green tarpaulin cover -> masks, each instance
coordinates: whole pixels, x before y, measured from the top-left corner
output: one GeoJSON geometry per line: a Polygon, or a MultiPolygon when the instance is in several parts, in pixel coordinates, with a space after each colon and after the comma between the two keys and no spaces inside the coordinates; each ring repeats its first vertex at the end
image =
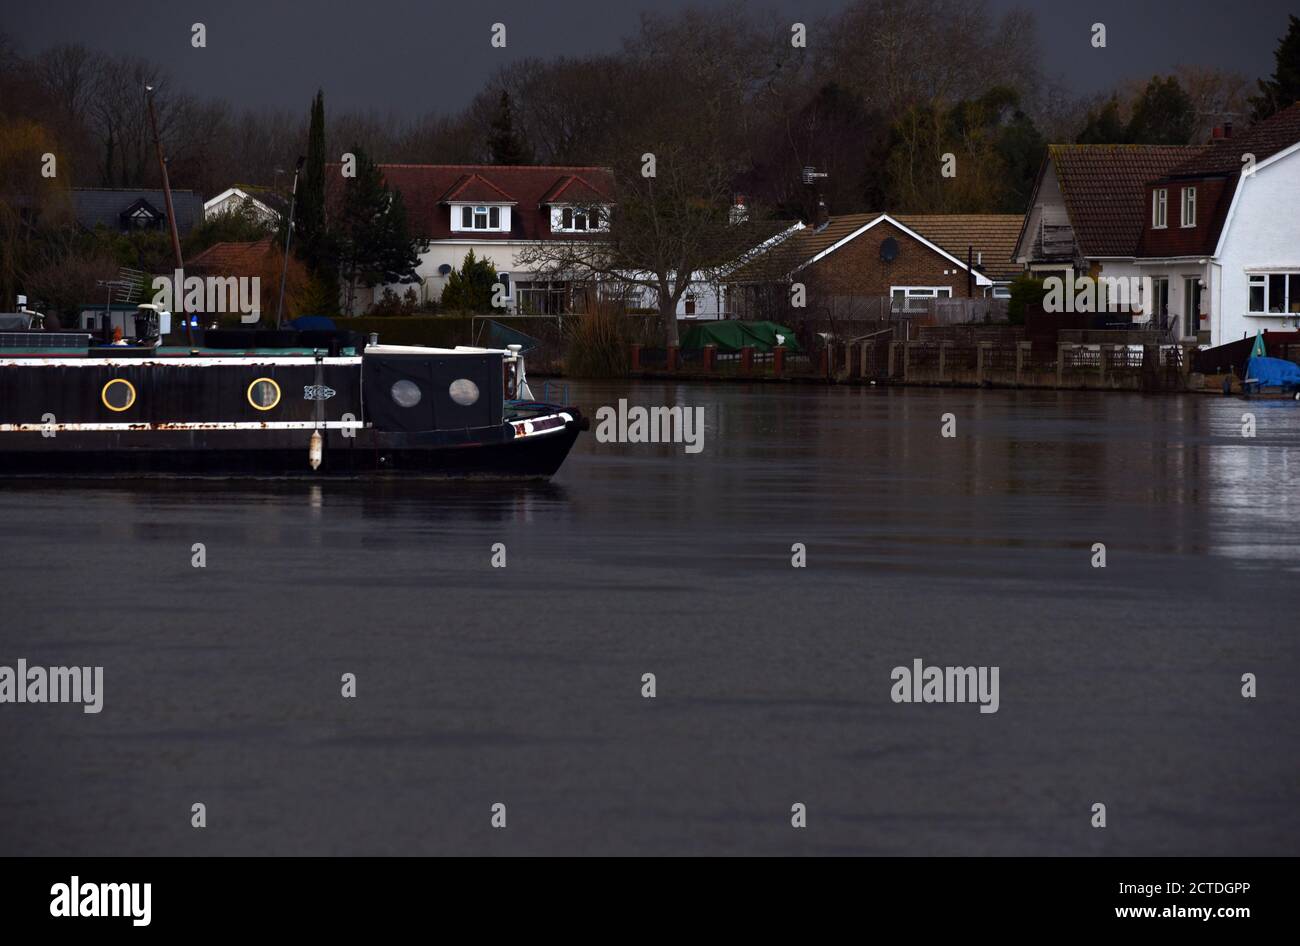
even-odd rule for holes
{"type": "Polygon", "coordinates": [[[769,352],[779,343],[791,352],[797,352],[801,350],[792,330],[777,323],[765,321],[743,321],[727,320],[702,323],[693,326],[680,337],[680,346],[684,349],[698,349],[708,345],[715,345],[719,352],[735,353],[747,345],[760,352],[769,352]]]}

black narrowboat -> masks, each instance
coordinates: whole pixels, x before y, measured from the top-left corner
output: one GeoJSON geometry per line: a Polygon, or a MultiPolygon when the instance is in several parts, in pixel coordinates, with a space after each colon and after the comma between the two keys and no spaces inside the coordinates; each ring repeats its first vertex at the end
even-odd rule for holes
{"type": "Polygon", "coordinates": [[[546,478],[556,473],[586,422],[576,407],[535,402],[528,389],[523,356],[518,349],[408,347],[380,344],[349,331],[209,330],[195,347],[167,347],[148,337],[152,306],[142,306],[142,337],[98,345],[90,334],[38,330],[0,331],[0,475],[85,477],[150,475],[247,476],[348,476],[378,474],[460,477],[546,478]]]}

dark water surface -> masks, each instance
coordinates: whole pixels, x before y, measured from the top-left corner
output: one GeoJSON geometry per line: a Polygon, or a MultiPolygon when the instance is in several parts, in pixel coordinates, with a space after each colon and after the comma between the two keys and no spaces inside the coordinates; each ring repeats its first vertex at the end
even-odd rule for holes
{"type": "Polygon", "coordinates": [[[600,444],[587,434],[552,484],[155,481],[64,484],[0,483],[0,664],[103,665],[106,704],[98,716],[67,705],[0,705],[0,854],[866,853],[871,854],[1298,854],[1300,846],[1300,404],[1111,394],[573,383],[573,400],[591,409],[618,399],[706,406],[706,449],[600,444]],[[890,670],[920,657],[928,664],[1000,666],[1000,709],[892,703],[890,670]],[[789,827],[794,802],[808,805],[808,829],[789,827]],[[358,698],[341,699],[340,676],[357,674],[358,698]],[[1242,699],[1241,675],[1257,674],[1259,698],[1242,699]],[[490,828],[493,803],[508,805],[508,828],[490,828]],[[190,828],[192,803],[207,805],[208,828],[190,828]],[[1108,828],[1089,826],[1093,803],[1107,804],[1108,828]],[[794,542],[807,545],[808,568],[790,567],[794,542]],[[1241,437],[1242,412],[1256,414],[1258,437],[1241,437]],[[493,543],[505,543],[508,568],[490,567],[493,543]],[[657,699],[640,697],[645,672],[657,674],[657,699]],[[956,416],[957,437],[940,437],[940,414],[956,416]],[[191,568],[193,543],[207,546],[207,568],[191,568]],[[1107,568],[1090,567],[1095,542],[1106,544],[1107,568]]]}

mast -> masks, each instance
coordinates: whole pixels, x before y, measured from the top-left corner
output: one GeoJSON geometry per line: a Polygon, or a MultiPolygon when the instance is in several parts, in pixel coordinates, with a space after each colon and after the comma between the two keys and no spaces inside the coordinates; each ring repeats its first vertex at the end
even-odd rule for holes
{"type": "MultiPolygon", "coordinates": [[[[160,170],[166,210],[169,222],[170,234],[177,273],[183,272],[183,260],[167,167],[159,136],[153,98],[154,86],[145,85],[145,90],[149,116],[160,170]]],[[[185,325],[188,345],[193,353],[195,349],[192,327],[185,313],[184,296],[184,284],[173,287],[173,308],[180,316],[185,325]]]]}
{"type": "Polygon", "coordinates": [[[296,202],[296,190],[300,172],[305,162],[305,156],[300,156],[297,161],[292,187],[291,203],[286,234],[282,272],[277,309],[276,327],[278,331],[281,327],[281,320],[291,240],[293,231],[296,202]]]}

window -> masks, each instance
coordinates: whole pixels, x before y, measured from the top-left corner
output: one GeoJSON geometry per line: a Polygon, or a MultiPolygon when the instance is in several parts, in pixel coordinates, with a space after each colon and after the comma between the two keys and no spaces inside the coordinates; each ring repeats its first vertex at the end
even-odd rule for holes
{"type": "Polygon", "coordinates": [[[600,209],[593,207],[564,207],[558,209],[558,215],[552,215],[552,227],[554,232],[582,232],[603,230],[605,216],[600,209]]]}
{"type": "Polygon", "coordinates": [[[1153,193],[1153,228],[1161,229],[1167,227],[1167,202],[1168,194],[1167,189],[1156,189],[1153,193]]]}
{"type": "Polygon", "coordinates": [[[502,230],[501,221],[502,217],[501,208],[497,206],[479,206],[475,207],[465,206],[461,208],[461,230],[502,230]]]}
{"type": "Polygon", "coordinates": [[[1197,192],[1195,187],[1184,187],[1182,191],[1182,201],[1181,226],[1185,228],[1192,228],[1196,226],[1196,206],[1197,192]]]}
{"type": "Polygon", "coordinates": [[[267,378],[260,378],[253,381],[247,389],[247,398],[252,407],[260,411],[268,411],[277,406],[281,398],[281,391],[279,385],[274,380],[267,378]]]}
{"type": "Polygon", "coordinates": [[[1249,313],[1255,315],[1293,315],[1300,314],[1300,273],[1257,273],[1249,275],[1248,292],[1249,313]]]}
{"type": "Polygon", "coordinates": [[[470,407],[478,401],[480,394],[479,389],[475,382],[469,379],[462,378],[453,381],[449,386],[449,396],[457,405],[470,407]]]}
{"type": "Polygon", "coordinates": [[[941,298],[952,298],[952,287],[921,287],[895,286],[891,288],[892,309],[896,311],[926,311],[926,300],[941,298]]]}
{"type": "Polygon", "coordinates": [[[396,382],[391,387],[390,394],[394,403],[403,408],[412,408],[418,405],[422,398],[422,393],[418,385],[412,381],[404,379],[396,382]]]}
{"type": "Polygon", "coordinates": [[[132,407],[136,399],[136,390],[130,381],[116,377],[105,384],[101,392],[101,400],[105,407],[114,412],[123,412],[132,407]]]}

